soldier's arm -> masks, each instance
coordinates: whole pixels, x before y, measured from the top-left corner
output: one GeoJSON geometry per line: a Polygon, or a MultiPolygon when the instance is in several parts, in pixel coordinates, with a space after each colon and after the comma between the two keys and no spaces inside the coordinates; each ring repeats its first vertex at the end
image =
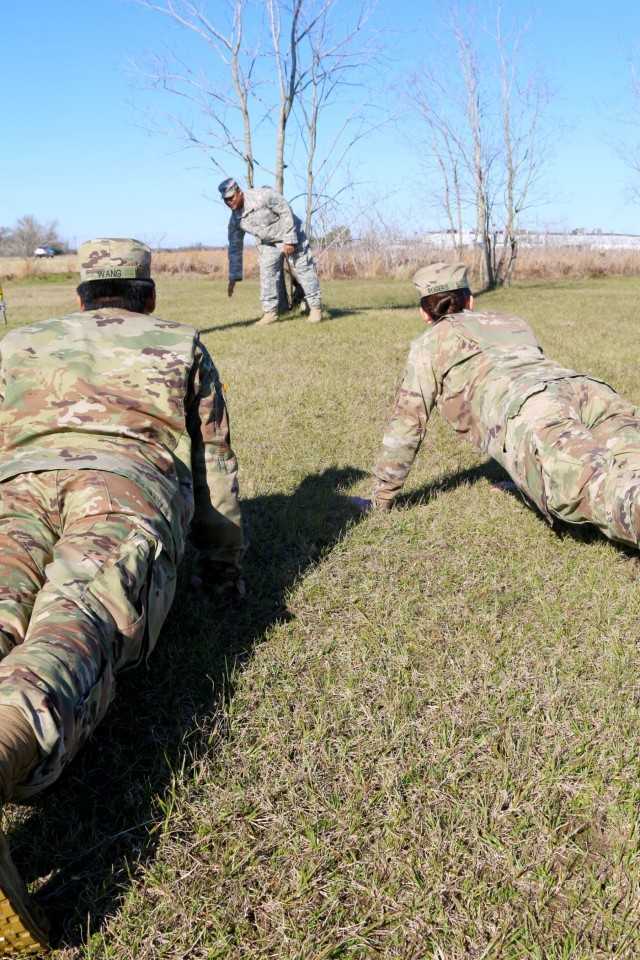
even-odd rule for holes
{"type": "Polygon", "coordinates": [[[222,385],[212,360],[203,345],[198,344],[187,404],[187,427],[192,443],[192,469],[194,489],[195,511],[191,526],[192,540],[199,552],[201,577],[207,589],[240,577],[244,545],[239,502],[238,477],[238,464],[230,442],[229,419],[222,385]]]}
{"type": "Polygon", "coordinates": [[[285,244],[296,246],[298,239],[293,212],[289,204],[281,194],[274,190],[270,190],[267,199],[268,206],[279,216],[282,235],[279,239],[285,244]]]}
{"type": "Polygon", "coordinates": [[[413,346],[409,354],[403,378],[397,391],[392,412],[385,431],[377,461],[372,471],[374,480],[372,498],[374,508],[389,509],[401,490],[425,435],[429,417],[435,404],[441,388],[441,384],[428,355],[419,346],[413,346]]]}
{"type": "Polygon", "coordinates": [[[228,278],[230,283],[234,283],[243,279],[243,255],[244,233],[237,225],[234,218],[231,216],[228,226],[228,254],[229,274],[228,278]]]}

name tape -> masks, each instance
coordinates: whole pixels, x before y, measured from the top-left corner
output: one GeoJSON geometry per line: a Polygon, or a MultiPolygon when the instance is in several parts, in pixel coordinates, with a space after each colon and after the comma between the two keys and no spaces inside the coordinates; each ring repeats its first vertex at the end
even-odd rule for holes
{"type": "Polygon", "coordinates": [[[458,289],[465,289],[468,285],[468,281],[450,281],[439,285],[430,283],[426,285],[427,291],[427,295],[458,289]]]}
{"type": "Polygon", "coordinates": [[[97,268],[95,269],[82,269],[81,272],[85,280],[127,279],[136,279],[137,274],[137,270],[135,266],[125,266],[123,267],[97,268]]]}

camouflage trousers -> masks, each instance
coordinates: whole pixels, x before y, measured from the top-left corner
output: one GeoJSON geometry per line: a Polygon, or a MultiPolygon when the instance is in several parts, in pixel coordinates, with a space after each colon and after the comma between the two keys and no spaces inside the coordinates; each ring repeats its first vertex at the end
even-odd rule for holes
{"type": "Polygon", "coordinates": [[[554,516],[570,523],[593,523],[610,539],[638,545],[640,538],[640,420],[637,409],[626,402],[607,385],[583,376],[548,382],[542,390],[527,399],[517,415],[508,421],[505,444],[505,466],[520,489],[551,521],[554,516]]]}
{"type": "MultiPolygon", "coordinates": [[[[260,301],[265,312],[278,312],[278,280],[284,256],[282,245],[258,243],[260,278],[260,301]]],[[[310,307],[321,307],[321,291],[318,277],[310,246],[305,234],[301,232],[295,251],[288,258],[291,266],[304,291],[306,299],[310,307]]]]}
{"type": "Polygon", "coordinates": [[[19,475],[0,485],[0,704],[10,704],[22,710],[32,724],[40,746],[38,765],[13,792],[13,798],[23,798],[52,783],[104,716],[115,692],[115,672],[137,665],[150,653],[174,597],[176,568],[169,524],[135,484],[117,475],[96,471],[52,471],[19,475]]]}

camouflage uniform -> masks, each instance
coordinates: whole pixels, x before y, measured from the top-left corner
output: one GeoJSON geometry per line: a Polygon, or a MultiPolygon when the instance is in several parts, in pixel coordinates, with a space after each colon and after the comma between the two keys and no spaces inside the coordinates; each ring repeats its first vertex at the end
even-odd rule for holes
{"type": "Polygon", "coordinates": [[[25,796],[51,783],[101,719],[113,697],[116,671],[139,663],[152,650],[173,598],[177,568],[189,526],[205,569],[238,571],[243,545],[238,499],[237,462],[230,445],[227,409],[218,373],[195,329],[116,308],[58,317],[8,333],[0,346],[0,565],[0,703],[20,707],[34,727],[41,751],[38,765],[13,794],[25,796]]]}
{"type": "Polygon", "coordinates": [[[382,507],[388,506],[401,490],[426,431],[427,423],[434,406],[451,426],[503,466],[525,497],[552,523],[555,517],[571,523],[593,523],[610,539],[638,544],[640,537],[640,420],[636,408],[628,404],[605,383],[586,377],[546,359],[526,322],[503,313],[466,311],[439,319],[411,345],[405,372],[374,470],[373,502],[382,507]]]}
{"type": "Polygon", "coordinates": [[[317,273],[308,241],[300,220],[280,193],[268,187],[244,190],[244,208],[232,212],[228,227],[229,281],[238,281],[243,279],[243,246],[245,233],[253,234],[257,242],[260,270],[260,299],[265,313],[278,313],[278,279],[284,255],[283,244],[293,244],[296,249],[289,257],[289,261],[304,291],[309,307],[321,307],[321,291],[317,273]]]}

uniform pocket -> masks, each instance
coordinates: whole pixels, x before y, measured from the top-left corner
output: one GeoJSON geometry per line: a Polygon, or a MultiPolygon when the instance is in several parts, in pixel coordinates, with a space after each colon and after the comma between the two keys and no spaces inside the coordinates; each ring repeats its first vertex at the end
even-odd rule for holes
{"type": "Polygon", "coordinates": [[[154,559],[159,544],[149,536],[136,528],[120,543],[92,581],[88,583],[82,598],[90,608],[103,622],[110,633],[111,659],[116,671],[130,668],[136,665],[144,658],[148,641],[147,634],[149,591],[154,559]]]}

